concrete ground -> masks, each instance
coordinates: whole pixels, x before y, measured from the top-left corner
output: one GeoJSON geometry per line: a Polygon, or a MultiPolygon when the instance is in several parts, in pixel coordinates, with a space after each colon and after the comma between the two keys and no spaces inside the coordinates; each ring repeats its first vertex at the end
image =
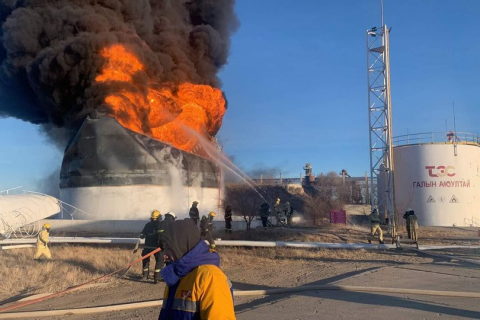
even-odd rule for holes
{"type": "MultiPolygon", "coordinates": [[[[283,295],[267,296],[236,304],[237,319],[263,319],[267,320],[290,319],[300,320],[305,319],[414,319],[480,319],[480,304],[478,299],[412,295],[404,294],[380,294],[334,291],[317,291],[313,292],[305,292],[293,295],[283,295]]],[[[377,268],[359,273],[350,273],[309,284],[333,284],[355,286],[373,286],[377,287],[434,290],[479,292],[480,284],[480,269],[473,267],[461,266],[450,263],[443,263],[436,265],[407,265],[377,268]]]]}

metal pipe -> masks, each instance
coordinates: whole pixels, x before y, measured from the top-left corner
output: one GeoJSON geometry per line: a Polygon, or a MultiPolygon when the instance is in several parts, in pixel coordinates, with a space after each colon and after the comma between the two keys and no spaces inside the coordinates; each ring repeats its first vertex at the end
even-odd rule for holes
{"type": "MultiPolygon", "coordinates": [[[[358,243],[336,243],[314,242],[275,241],[259,241],[237,240],[216,240],[216,246],[233,247],[260,247],[269,248],[276,247],[299,248],[319,248],[342,249],[371,249],[376,250],[380,249],[384,250],[389,249],[394,249],[397,247],[392,244],[385,244],[381,245],[358,243]]],[[[72,237],[50,237],[50,243],[57,243],[90,244],[135,244],[139,238],[102,238],[72,237]]],[[[480,246],[467,246],[455,245],[451,246],[433,245],[423,245],[419,247],[419,251],[428,250],[451,249],[457,249],[461,248],[466,249],[480,249],[480,246]]],[[[32,244],[36,243],[36,239],[28,238],[30,239],[9,239],[0,241],[0,246],[9,245],[32,244]]],[[[144,240],[141,238],[141,244],[144,244],[144,240]]]]}
{"type": "Polygon", "coordinates": [[[21,244],[19,245],[14,245],[0,246],[0,251],[15,249],[28,248],[32,248],[36,246],[32,244],[21,244]]]}

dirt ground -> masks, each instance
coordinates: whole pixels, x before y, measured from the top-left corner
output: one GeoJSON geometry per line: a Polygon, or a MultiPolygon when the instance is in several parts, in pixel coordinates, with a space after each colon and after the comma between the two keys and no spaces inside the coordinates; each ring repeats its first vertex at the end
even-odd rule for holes
{"type": "MultiPolygon", "coordinates": [[[[272,248],[225,248],[219,247],[222,268],[237,290],[244,290],[299,286],[309,284],[331,284],[360,275],[367,275],[386,268],[421,269],[429,269],[431,265],[442,266],[451,263],[448,259],[433,257],[409,250],[351,250],[272,248]]],[[[53,246],[52,252],[56,259],[52,261],[38,262],[31,259],[34,249],[0,251],[0,276],[7,285],[0,292],[0,305],[7,305],[31,293],[54,292],[112,271],[126,264],[131,256],[131,248],[119,247],[53,246]]],[[[164,283],[155,284],[140,281],[140,266],[136,265],[123,280],[114,279],[103,286],[69,293],[63,296],[17,310],[26,311],[60,309],[100,306],[113,304],[160,299],[163,293],[164,283]]],[[[273,230],[253,230],[249,233],[235,233],[229,236],[218,232],[217,237],[236,239],[341,242],[366,242],[367,228],[357,227],[326,226],[318,228],[312,228],[273,230]]],[[[422,228],[420,243],[428,244],[480,245],[478,230],[467,228],[422,228]]],[[[50,319],[157,319],[159,311],[159,307],[126,311],[102,313],[86,316],[76,316],[60,317],[50,319]]],[[[236,309],[246,311],[244,318],[248,315],[249,306],[256,303],[258,297],[239,297],[235,298],[236,309]]],[[[462,249],[456,250],[438,250],[440,254],[455,255],[467,258],[475,258],[480,250],[462,249]]],[[[463,270],[456,263],[447,271],[453,274],[460,273],[464,276],[480,278],[480,274],[467,268],[463,270]]]]}

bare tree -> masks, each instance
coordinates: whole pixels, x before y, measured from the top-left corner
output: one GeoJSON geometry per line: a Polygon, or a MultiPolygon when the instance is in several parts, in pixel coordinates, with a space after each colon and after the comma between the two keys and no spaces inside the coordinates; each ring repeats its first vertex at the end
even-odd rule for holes
{"type": "Polygon", "coordinates": [[[305,211],[306,216],[311,220],[314,225],[321,223],[323,218],[328,218],[330,210],[343,208],[345,203],[350,202],[351,196],[351,190],[350,185],[343,184],[341,177],[336,172],[330,172],[327,174],[320,174],[317,178],[312,191],[308,193],[303,197],[304,201],[305,211]]]}
{"type": "Polygon", "coordinates": [[[247,230],[251,230],[251,223],[255,218],[258,214],[259,207],[263,203],[263,199],[259,196],[257,192],[249,186],[245,184],[233,184],[226,186],[226,196],[224,202],[225,206],[230,205],[233,211],[233,214],[242,216],[246,224],[247,230]]]}
{"type": "Polygon", "coordinates": [[[304,211],[307,218],[311,221],[313,225],[316,225],[322,221],[322,219],[328,217],[328,208],[327,204],[319,192],[315,192],[311,194],[306,194],[303,196],[304,200],[304,211]]]}

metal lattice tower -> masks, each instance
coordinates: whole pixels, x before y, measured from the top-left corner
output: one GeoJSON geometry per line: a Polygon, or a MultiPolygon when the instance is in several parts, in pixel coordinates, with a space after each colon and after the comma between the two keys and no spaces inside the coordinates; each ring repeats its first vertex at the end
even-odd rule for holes
{"type": "Polygon", "coordinates": [[[394,223],[394,196],[393,171],[394,173],[393,154],[392,123],[390,80],[389,45],[389,30],[383,22],[383,2],[382,5],[382,25],[380,28],[374,27],[368,30],[366,35],[367,55],[368,89],[369,136],[370,142],[370,163],[371,189],[370,198],[372,208],[377,205],[382,216],[389,216],[389,223],[394,223]]]}

